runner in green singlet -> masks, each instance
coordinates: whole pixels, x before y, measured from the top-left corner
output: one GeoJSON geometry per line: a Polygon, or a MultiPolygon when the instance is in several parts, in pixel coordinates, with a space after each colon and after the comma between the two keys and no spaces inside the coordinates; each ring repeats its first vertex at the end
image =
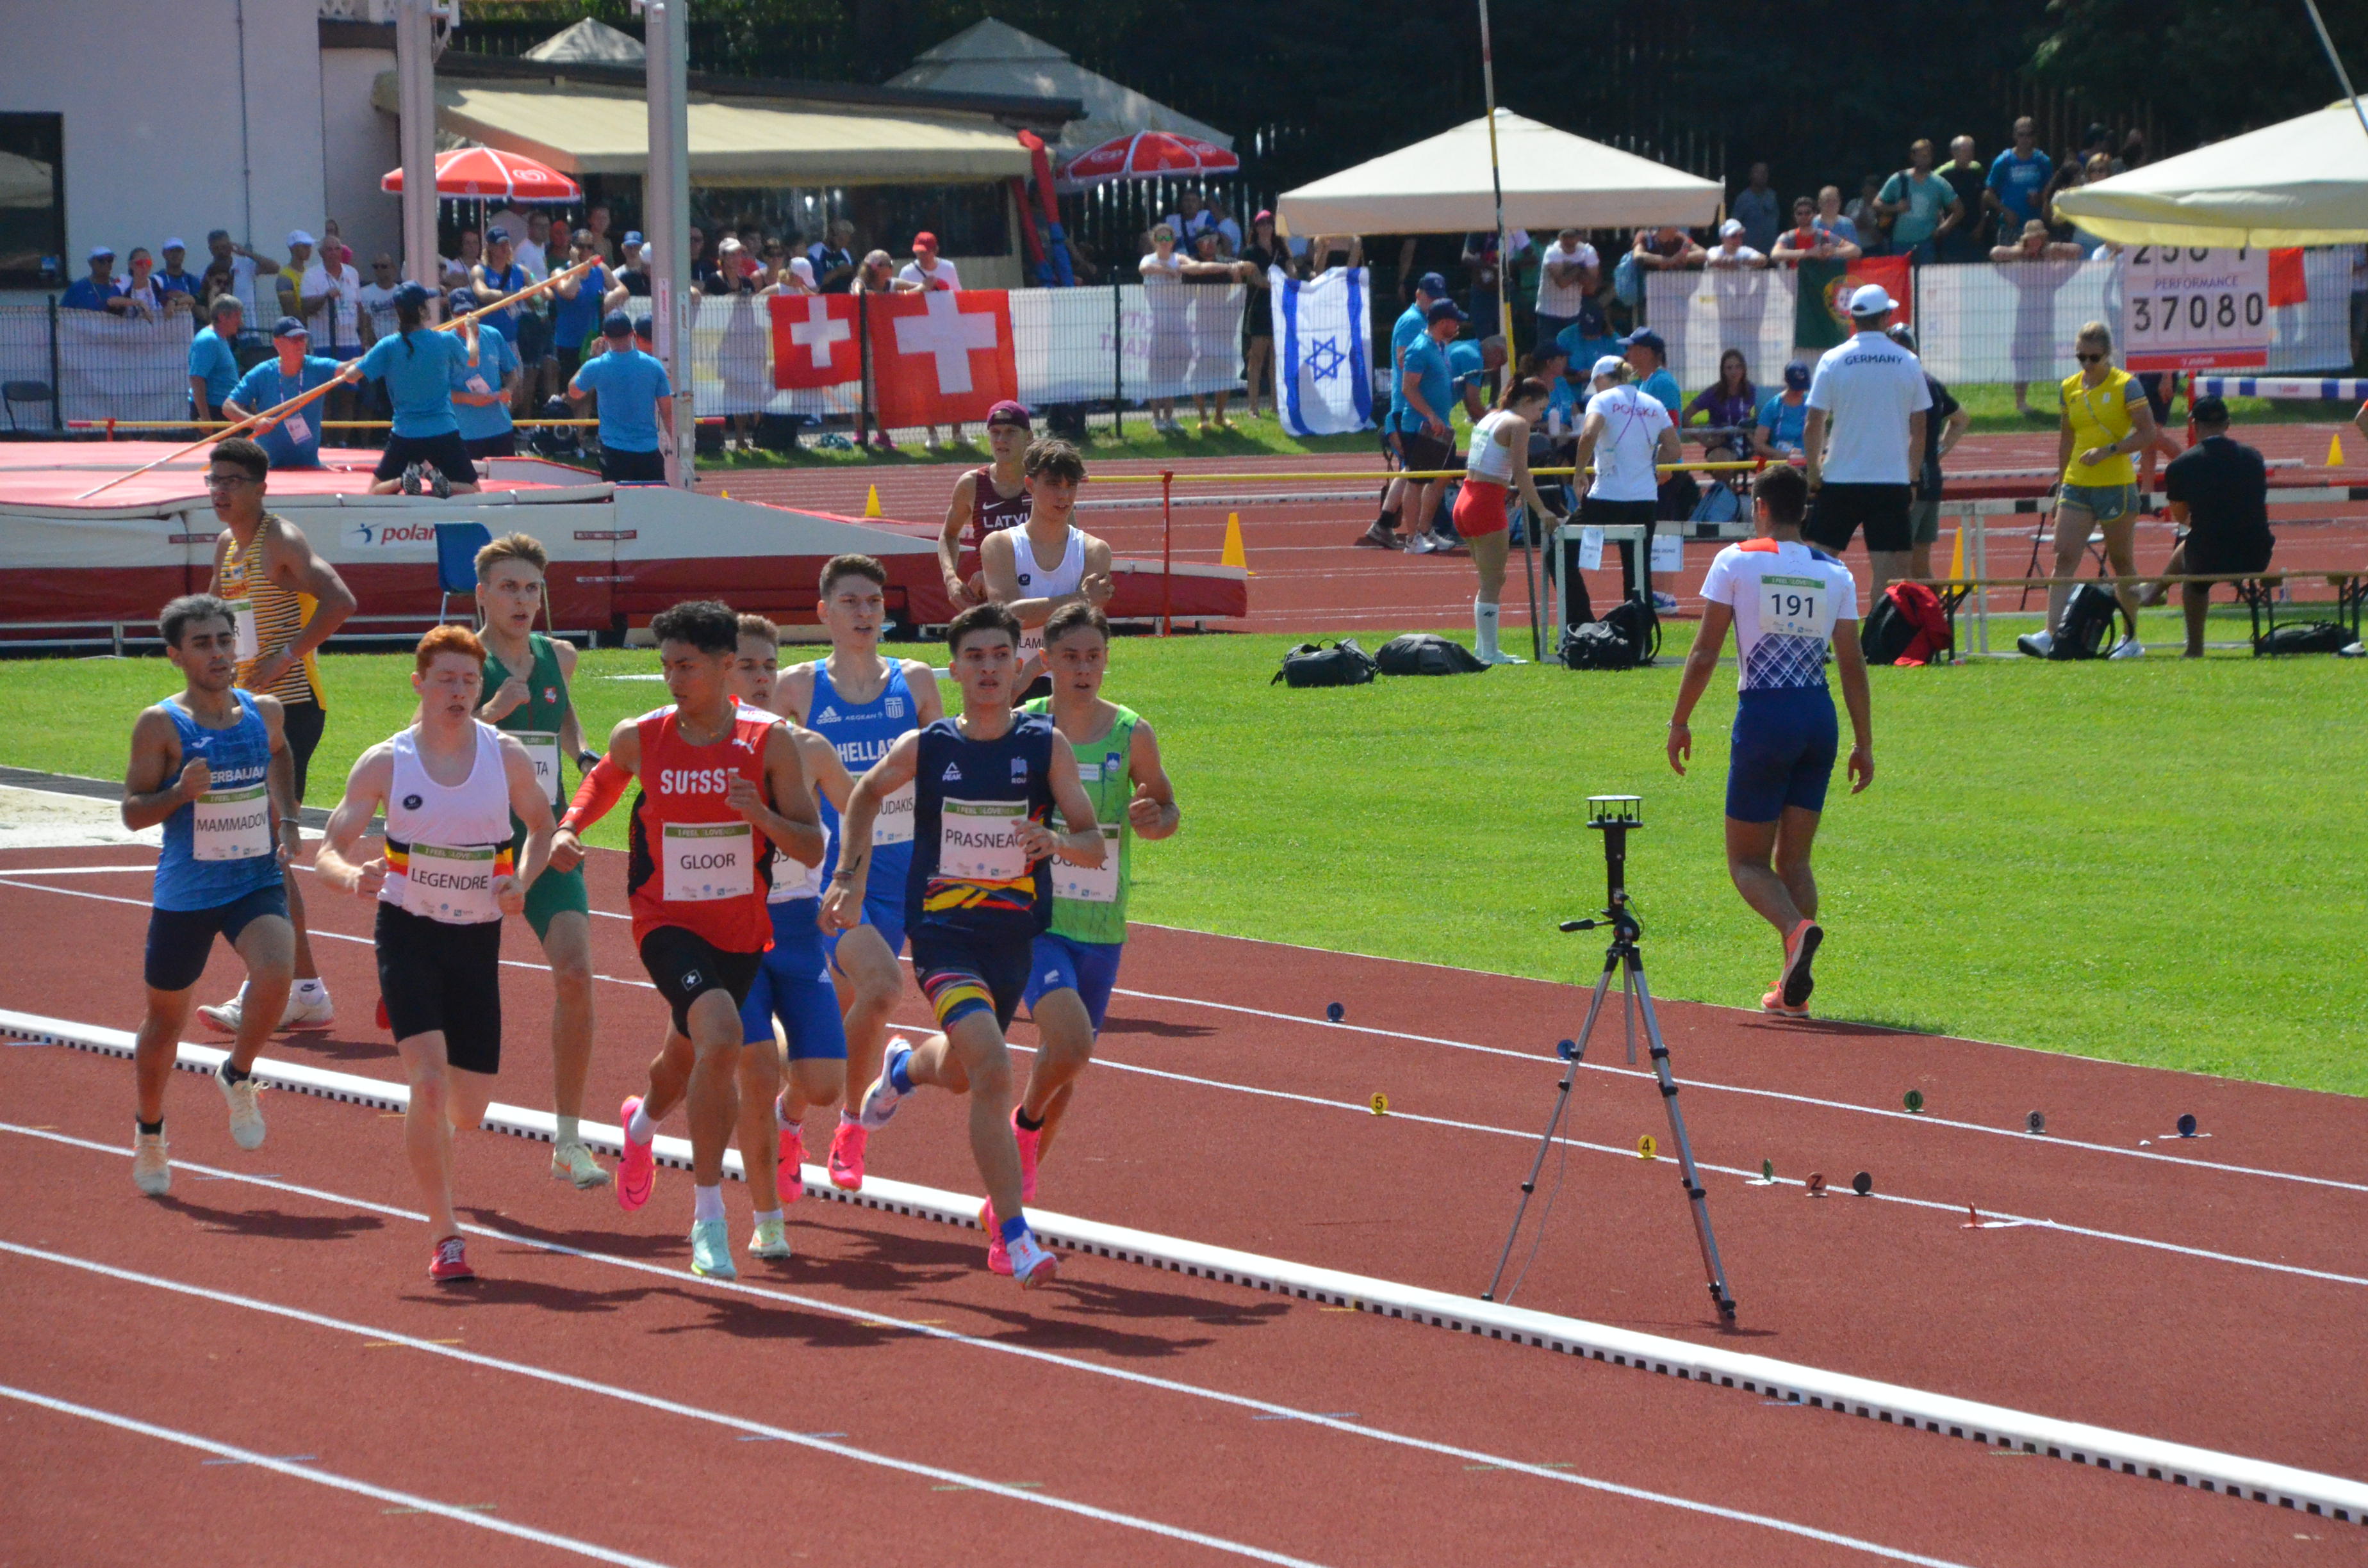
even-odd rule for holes
{"type": "MultiPolygon", "coordinates": [[[[547,553],[537,540],[514,532],[485,545],[475,557],[485,698],[476,716],[520,740],[556,812],[566,808],[560,758],[570,755],[586,773],[600,758],[586,747],[567,687],[577,657],[575,646],[532,631],[544,605],[547,553]]],[[[579,1127],[594,1030],[588,901],[579,849],[555,851],[550,867],[528,890],[524,913],[545,951],[552,978],[552,1047],[556,1128],[551,1175],[585,1189],[606,1186],[611,1178],[581,1139],[579,1127]]],[[[513,818],[514,854],[526,829],[513,818]]]]}
{"type": "Polygon", "coordinates": [[[1024,711],[1049,713],[1071,745],[1109,852],[1099,869],[1053,859],[1051,928],[1035,937],[1033,964],[1024,999],[1042,1040],[1013,1122],[1030,1184],[1061,1122],[1104,1020],[1125,941],[1132,840],[1166,838],[1177,831],[1181,816],[1151,727],[1135,712],[1099,697],[1109,656],[1109,622],[1098,607],[1076,602],[1056,609],[1044,627],[1044,653],[1054,694],[1026,703],[1024,711]]]}

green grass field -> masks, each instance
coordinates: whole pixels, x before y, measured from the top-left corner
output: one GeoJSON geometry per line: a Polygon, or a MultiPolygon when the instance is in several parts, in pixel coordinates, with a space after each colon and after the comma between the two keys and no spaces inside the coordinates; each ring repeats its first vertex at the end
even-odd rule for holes
{"type": "MultiPolygon", "coordinates": [[[[2360,663],[2227,657],[2075,665],[1999,660],[1943,668],[1874,670],[1878,778],[1866,795],[1830,800],[1818,861],[1830,937],[1820,967],[1819,1014],[2357,1095],[2368,1092],[2368,967],[2360,963],[2360,781],[2368,764],[2360,663]]],[[[1652,671],[1578,676],[1550,666],[1296,693],[1267,683],[1289,638],[1212,636],[1119,642],[1110,690],[1152,718],[1187,812],[1180,835],[1139,850],[1135,914],[1146,921],[1498,972],[1591,982],[1602,944],[1553,929],[1601,900],[1601,850],[1582,825],[1588,794],[1638,792],[1648,822],[1630,862],[1656,988],[1665,995],[1752,1006],[1779,962],[1775,937],[1732,892],[1720,848],[1730,676],[1722,675],[1698,717],[1695,772],[1677,779],[1661,756],[1678,646],[1652,671]]],[[[131,715],[177,685],[162,659],[15,662],[0,729],[0,762],[102,778],[119,777],[131,715]]],[[[309,798],[328,805],[351,757],[408,720],[407,659],[348,654],[326,661],[332,718],[309,798]]],[[[655,670],[652,653],[586,653],[576,699],[595,731],[665,699],[657,683],[609,678],[655,670]]],[[[620,812],[595,841],[622,845],[620,812]]]]}

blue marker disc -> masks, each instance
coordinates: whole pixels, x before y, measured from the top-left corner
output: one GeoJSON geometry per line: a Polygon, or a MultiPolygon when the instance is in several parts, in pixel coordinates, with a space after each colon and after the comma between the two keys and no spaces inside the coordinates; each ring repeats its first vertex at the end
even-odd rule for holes
{"type": "Polygon", "coordinates": [[[2192,1114],[2181,1114],[2176,1125],[2176,1131],[2180,1138],[2192,1138],[2196,1133],[2198,1124],[2196,1117],[2192,1114]]]}
{"type": "Polygon", "coordinates": [[[1343,1004],[1337,1000],[1328,1004],[1326,1009],[1326,1016],[1328,1020],[1337,1023],[1341,1021],[1345,1017],[1345,1008],[1343,1004]]]}
{"type": "Polygon", "coordinates": [[[1558,1056],[1565,1061],[1577,1061],[1579,1050],[1575,1040],[1565,1039],[1558,1042],[1555,1049],[1558,1056]]]}

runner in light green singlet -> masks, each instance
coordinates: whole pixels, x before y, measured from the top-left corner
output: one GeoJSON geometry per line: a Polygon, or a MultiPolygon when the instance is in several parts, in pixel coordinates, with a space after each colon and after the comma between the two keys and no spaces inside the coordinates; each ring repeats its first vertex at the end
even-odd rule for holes
{"type": "MultiPolygon", "coordinates": [[[[487,652],[480,719],[520,739],[557,812],[567,809],[561,757],[571,755],[586,772],[599,758],[586,747],[567,687],[577,655],[573,644],[532,631],[544,605],[546,554],[539,540],[517,532],[488,543],[476,556],[480,635],[487,652]]],[[[552,1040],[557,1130],[552,1163],[552,1175],[586,1189],[608,1185],[611,1176],[596,1161],[578,1131],[593,1037],[592,986],[588,899],[579,856],[572,852],[554,860],[529,890],[525,913],[548,958],[553,986],[552,1040]]],[[[523,841],[524,826],[513,816],[514,849],[523,841]]]]}
{"type": "Polygon", "coordinates": [[[1024,999],[1042,1040],[1014,1121],[1030,1195],[1038,1165],[1049,1149],[1105,1017],[1122,955],[1133,838],[1160,839],[1174,834],[1181,818],[1150,725],[1133,710],[1100,698],[1110,649],[1108,621],[1098,608],[1079,602],[1057,608],[1044,628],[1044,655],[1054,694],[1028,703],[1025,710],[1049,714],[1069,743],[1109,850],[1099,869],[1053,861],[1051,927],[1034,939],[1034,963],[1024,999]]]}

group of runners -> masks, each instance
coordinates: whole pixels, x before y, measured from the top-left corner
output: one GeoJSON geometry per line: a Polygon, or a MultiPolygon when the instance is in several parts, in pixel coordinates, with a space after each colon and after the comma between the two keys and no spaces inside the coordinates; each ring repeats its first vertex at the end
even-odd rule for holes
{"type": "MultiPolygon", "coordinates": [[[[721,1193],[727,1148],[736,1138],[755,1210],[752,1256],[791,1256],[783,1210],[803,1193],[805,1121],[837,1108],[825,1167],[834,1187],[861,1189],[869,1139],[923,1087],[967,1095],[991,1268],[1039,1286],[1058,1269],[1026,1223],[1038,1176],[1102,1024],[1123,949],[1132,841],[1175,833],[1180,816],[1149,724],[1100,695],[1109,658],[1109,551],[1069,523],[1084,464],[1064,442],[1030,442],[1027,412],[1013,403],[991,423],[997,461],[970,475],[972,525],[947,557],[964,600],[946,636],[962,712],[949,719],[928,664],[882,655],[887,574],[870,556],[835,557],[817,584],[828,655],[782,670],[775,624],[710,600],[676,605],[652,622],[670,703],[615,726],[603,754],[587,746],[570,691],[576,650],[541,632],[546,553],[522,533],[492,540],[477,555],[478,626],[438,625],[414,651],[415,721],[357,760],[308,872],[322,887],[372,901],[381,1006],[408,1076],[407,1152],[431,1221],[431,1279],[472,1278],[453,1204],[453,1133],[481,1121],[501,1064],[501,926],[523,915],[552,974],[553,1176],[641,1209],[655,1190],[656,1128],[681,1108],[693,1165],[692,1269],[714,1278],[735,1275],[721,1193]],[[633,788],[626,900],[635,948],[670,1017],[642,1089],[620,1107],[623,1153],[613,1174],[594,1156],[580,1122],[596,1029],[584,835],[633,788]],[[889,1034],[907,949],[939,1030],[916,1042],[889,1034]],[[1005,1035],[1024,1004],[1042,1042],[1016,1098],[1005,1035]],[[381,812],[383,846],[365,842],[381,812]]],[[[215,935],[233,945],[249,976],[236,999],[201,1013],[234,1040],[216,1074],[242,1149],[265,1139],[251,1067],[275,1027],[326,1028],[335,1014],[310,962],[296,876],[302,772],[322,731],[312,652],[354,605],[341,580],[262,505],[268,460],[255,443],[232,437],[212,449],[208,483],[223,526],[212,592],[175,599],[159,618],[184,688],[136,722],[122,812],[131,827],[164,826],[146,960],[147,1015],[138,1038],[134,1183],[151,1196],[170,1190],[164,1094],[215,935]]]]}

